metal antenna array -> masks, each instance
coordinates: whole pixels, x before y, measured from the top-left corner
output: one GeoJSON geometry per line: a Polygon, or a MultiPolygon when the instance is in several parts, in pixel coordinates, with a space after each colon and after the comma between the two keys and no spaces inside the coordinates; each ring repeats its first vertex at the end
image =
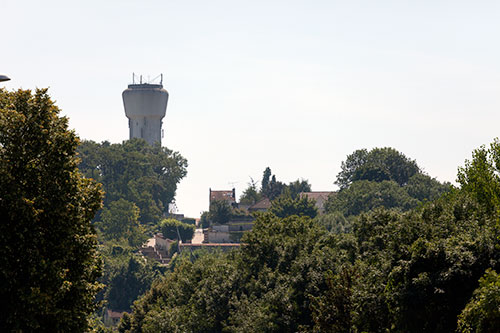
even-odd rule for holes
{"type": "MultiPolygon", "coordinates": [[[[159,78],[160,83],[158,84],[163,85],[163,74],[161,74],[155,77],[151,80],[149,76],[148,75],[148,79],[144,82],[146,84],[155,84],[154,82],[158,80],[159,78]]],[[[137,75],[134,73],[132,73],[132,84],[137,84],[136,81],[137,77],[139,82],[138,84],[143,84],[143,80],[143,75],[137,75]]]]}

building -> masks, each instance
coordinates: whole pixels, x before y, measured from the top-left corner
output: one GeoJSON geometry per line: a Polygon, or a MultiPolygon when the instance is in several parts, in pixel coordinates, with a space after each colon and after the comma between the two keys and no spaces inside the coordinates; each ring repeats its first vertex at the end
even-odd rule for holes
{"type": "Polygon", "coordinates": [[[122,94],[125,112],[126,115],[129,120],[129,138],[142,138],[151,145],[157,143],[161,143],[162,133],[162,120],[165,116],[169,94],[162,86],[163,77],[161,74],[160,84],[143,83],[141,75],[138,83],[134,82],[136,78],[133,74],[133,81],[122,94]]]}
{"type": "Polygon", "coordinates": [[[213,201],[226,201],[233,208],[236,204],[236,198],[235,189],[229,190],[211,190],[211,187],[209,190],[209,208],[213,201]]]}
{"type": "Polygon", "coordinates": [[[316,192],[301,192],[299,195],[302,197],[306,197],[311,200],[314,200],[319,213],[324,215],[325,210],[324,205],[328,199],[329,195],[336,192],[318,191],[314,191],[316,192]]]}
{"type": "Polygon", "coordinates": [[[271,201],[267,198],[263,198],[263,199],[257,202],[253,205],[248,208],[248,211],[251,212],[264,212],[268,210],[271,206],[271,201]]]}
{"type": "Polygon", "coordinates": [[[138,251],[144,256],[155,260],[164,265],[168,264],[170,260],[169,253],[170,248],[172,244],[176,242],[175,240],[171,240],[165,237],[161,233],[155,234],[153,238],[148,239],[148,241],[138,251]]]}
{"type": "Polygon", "coordinates": [[[110,327],[117,326],[123,316],[123,314],[126,312],[122,311],[114,311],[110,309],[106,309],[104,313],[104,322],[105,326],[110,327]]]}

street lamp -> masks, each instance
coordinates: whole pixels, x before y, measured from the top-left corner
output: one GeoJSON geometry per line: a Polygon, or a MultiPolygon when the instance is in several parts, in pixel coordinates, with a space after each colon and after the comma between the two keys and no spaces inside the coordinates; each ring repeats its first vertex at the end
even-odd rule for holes
{"type": "Polygon", "coordinates": [[[7,76],[5,75],[1,75],[0,73],[0,82],[4,81],[8,81],[11,79],[7,76]]]}

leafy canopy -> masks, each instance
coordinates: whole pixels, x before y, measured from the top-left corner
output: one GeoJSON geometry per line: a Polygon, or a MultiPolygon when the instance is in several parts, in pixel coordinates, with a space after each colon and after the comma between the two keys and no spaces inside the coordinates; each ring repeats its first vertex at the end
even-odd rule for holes
{"type": "Polygon", "coordinates": [[[442,183],[422,172],[415,161],[411,160],[401,153],[392,148],[376,148],[369,151],[365,149],[357,150],[347,157],[346,161],[342,162],[342,171],[338,174],[336,184],[340,185],[340,190],[330,196],[325,204],[326,211],[330,213],[340,212],[346,216],[358,215],[379,207],[399,209],[405,211],[416,207],[423,202],[435,200],[442,194],[449,190],[451,186],[449,183],[442,183]]]}
{"type": "Polygon", "coordinates": [[[0,260],[0,299],[2,311],[0,326],[6,331],[65,331],[82,332],[87,330],[87,318],[95,309],[94,297],[100,286],[96,281],[101,272],[100,261],[97,256],[95,232],[90,222],[101,205],[102,191],[94,181],[84,178],[77,168],[78,161],[76,151],[79,141],[74,132],[68,129],[68,119],[59,116],[59,110],[49,96],[46,89],[38,89],[33,93],[27,89],[10,92],[2,89],[0,93],[0,215],[2,219],[0,226],[0,246],[2,253],[0,260]]]}
{"type": "Polygon", "coordinates": [[[165,219],[160,222],[160,229],[164,237],[174,240],[179,238],[178,231],[182,241],[185,242],[192,239],[195,230],[195,226],[181,222],[177,220],[169,218],[170,219],[165,219]]]}
{"type": "Polygon", "coordinates": [[[385,148],[375,148],[369,151],[365,149],[357,150],[347,157],[346,161],[342,162],[341,167],[341,171],[337,176],[336,184],[342,189],[347,187],[354,182],[359,180],[378,181],[376,182],[387,181],[393,181],[401,186],[407,184],[410,178],[417,173],[421,171],[415,161],[408,158],[403,154],[392,148],[387,147],[385,148]]]}
{"type": "Polygon", "coordinates": [[[102,183],[105,192],[104,207],[109,207],[110,203],[122,199],[134,203],[140,210],[139,220],[142,224],[157,223],[168,209],[168,205],[174,200],[177,184],[186,175],[187,161],[179,154],[159,145],[151,146],[141,139],[132,139],[119,144],[112,144],[108,142],[98,143],[91,141],[83,141],[78,150],[81,160],[80,169],[85,175],[102,183]]]}

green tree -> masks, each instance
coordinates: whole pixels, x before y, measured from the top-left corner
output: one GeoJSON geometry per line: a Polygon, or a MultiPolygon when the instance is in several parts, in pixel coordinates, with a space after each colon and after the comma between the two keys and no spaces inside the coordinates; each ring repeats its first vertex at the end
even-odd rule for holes
{"type": "Polygon", "coordinates": [[[271,200],[273,200],[282,194],[286,186],[285,184],[277,180],[275,175],[272,175],[271,170],[268,166],[264,172],[262,182],[261,191],[261,195],[271,200]]]}
{"type": "Polygon", "coordinates": [[[336,212],[324,214],[316,216],[315,221],[319,224],[325,227],[328,231],[339,234],[346,234],[352,232],[352,223],[353,217],[345,217],[341,212],[335,211],[336,212]]]}
{"type": "Polygon", "coordinates": [[[264,195],[265,196],[271,200],[273,200],[280,196],[282,194],[286,187],[286,185],[280,181],[277,181],[275,175],[273,175],[269,184],[268,189],[266,193],[263,193],[264,195]]]}
{"type": "Polygon", "coordinates": [[[319,213],[315,205],[315,201],[304,197],[293,199],[289,196],[285,195],[282,195],[272,202],[269,212],[277,216],[278,217],[283,218],[294,215],[301,216],[307,216],[313,219],[319,213]]]}
{"type": "Polygon", "coordinates": [[[355,276],[354,269],[345,265],[337,274],[333,274],[331,271],[327,273],[327,288],[324,294],[313,299],[312,305],[313,313],[312,315],[315,323],[314,332],[330,332],[334,333],[341,332],[351,333],[353,328],[353,313],[354,309],[353,290],[353,281],[355,276]]]}
{"type": "Polygon", "coordinates": [[[210,227],[210,225],[209,212],[205,211],[201,214],[200,219],[200,224],[201,228],[206,228],[210,227]]]}
{"type": "Polygon", "coordinates": [[[465,161],[465,166],[459,168],[457,180],[460,184],[462,189],[474,197],[476,201],[480,203],[487,213],[492,213],[500,208],[500,203],[500,141],[497,139],[491,144],[489,149],[483,146],[473,152],[472,161],[465,161]]]}
{"type": "Polygon", "coordinates": [[[267,166],[263,173],[263,176],[261,184],[261,190],[264,195],[267,193],[269,187],[270,179],[272,175],[271,171],[272,170],[268,167],[267,166]]]}
{"type": "Polygon", "coordinates": [[[287,191],[292,198],[294,199],[298,197],[301,192],[311,192],[311,186],[307,180],[301,179],[302,180],[297,180],[293,182],[290,182],[286,187],[287,191]]]}
{"type": "Polygon", "coordinates": [[[258,191],[257,186],[257,185],[252,178],[250,182],[248,185],[247,190],[246,188],[240,198],[240,204],[250,205],[254,204],[262,199],[262,194],[258,191]]]}
{"type": "Polygon", "coordinates": [[[107,307],[116,311],[130,311],[132,305],[135,300],[149,289],[154,279],[161,276],[162,270],[157,265],[146,262],[141,258],[133,255],[128,257],[128,261],[119,267],[115,268],[111,274],[107,283],[105,298],[107,301],[107,307]]]}
{"type": "Polygon", "coordinates": [[[191,240],[194,234],[195,229],[195,225],[186,224],[174,219],[165,219],[160,222],[160,229],[163,235],[164,236],[170,239],[178,239],[178,231],[182,241],[185,242],[191,240]]]}
{"type": "Polygon", "coordinates": [[[380,182],[385,180],[390,181],[394,181],[401,186],[407,184],[411,177],[421,170],[413,159],[412,161],[403,154],[392,148],[385,148],[375,148],[370,151],[365,149],[357,150],[347,157],[346,161],[341,163],[341,171],[337,176],[336,184],[342,189],[347,187],[354,182],[360,180],[364,180],[380,182]]]}
{"type": "Polygon", "coordinates": [[[33,93],[27,89],[14,92],[0,91],[0,215],[2,219],[0,226],[0,246],[2,253],[0,260],[0,300],[2,311],[0,326],[4,331],[65,331],[82,332],[87,330],[87,318],[95,310],[94,296],[100,287],[96,280],[100,275],[101,269],[96,250],[96,234],[90,222],[101,205],[102,192],[96,183],[83,177],[77,167],[76,149],[79,141],[74,132],[68,129],[68,119],[58,116],[59,110],[50,98],[46,89],[40,89],[33,93]]]}
{"type": "Polygon", "coordinates": [[[132,139],[119,144],[112,144],[105,142],[100,144],[90,141],[83,141],[78,149],[81,160],[80,169],[87,177],[91,177],[102,183],[106,194],[104,200],[104,207],[108,207],[111,202],[123,199],[134,203],[140,210],[139,221],[143,224],[156,224],[168,210],[168,205],[174,199],[178,183],[186,175],[187,161],[179,154],[159,145],[151,146],[141,139],[132,139]]]}
{"type": "Polygon", "coordinates": [[[500,276],[494,270],[488,269],[483,277],[479,281],[479,286],[474,292],[473,297],[466,306],[459,317],[458,324],[458,332],[469,333],[475,332],[480,333],[492,332],[490,333],[500,332],[500,276]]]}
{"type": "Polygon", "coordinates": [[[210,205],[210,209],[208,215],[209,220],[213,223],[222,224],[226,224],[231,219],[232,209],[228,202],[224,200],[213,200],[210,205]]]}
{"type": "Polygon", "coordinates": [[[435,179],[425,174],[421,173],[417,173],[410,178],[407,185],[403,187],[409,196],[420,201],[420,202],[427,201],[432,201],[438,199],[443,193],[448,192],[451,188],[451,184],[448,182],[442,183],[435,179]]]}
{"type": "Polygon", "coordinates": [[[111,202],[107,208],[104,208],[101,214],[101,218],[102,222],[97,224],[99,228],[102,232],[105,239],[109,240],[113,239],[117,240],[122,239],[128,240],[130,246],[137,247],[143,244],[147,237],[138,221],[139,215],[139,208],[133,203],[120,198],[119,200],[111,202]]]}
{"type": "Polygon", "coordinates": [[[325,206],[327,212],[334,212],[338,211],[344,214],[345,216],[358,215],[363,212],[367,212],[378,207],[391,208],[399,208],[405,211],[415,207],[419,204],[418,200],[413,198],[406,192],[404,188],[400,186],[394,181],[385,181],[379,182],[364,180],[354,182],[348,187],[341,190],[334,195],[329,196],[325,206]]]}
{"type": "Polygon", "coordinates": [[[451,184],[447,183],[443,184],[422,172],[414,160],[411,160],[401,153],[392,148],[376,148],[369,151],[365,149],[357,150],[347,157],[346,161],[342,162],[342,171],[338,174],[336,184],[340,185],[340,192],[330,195],[324,207],[328,213],[340,212],[346,216],[357,215],[363,212],[367,212],[377,207],[396,208],[405,211],[417,207],[421,202],[434,200],[451,189],[451,184]]]}

